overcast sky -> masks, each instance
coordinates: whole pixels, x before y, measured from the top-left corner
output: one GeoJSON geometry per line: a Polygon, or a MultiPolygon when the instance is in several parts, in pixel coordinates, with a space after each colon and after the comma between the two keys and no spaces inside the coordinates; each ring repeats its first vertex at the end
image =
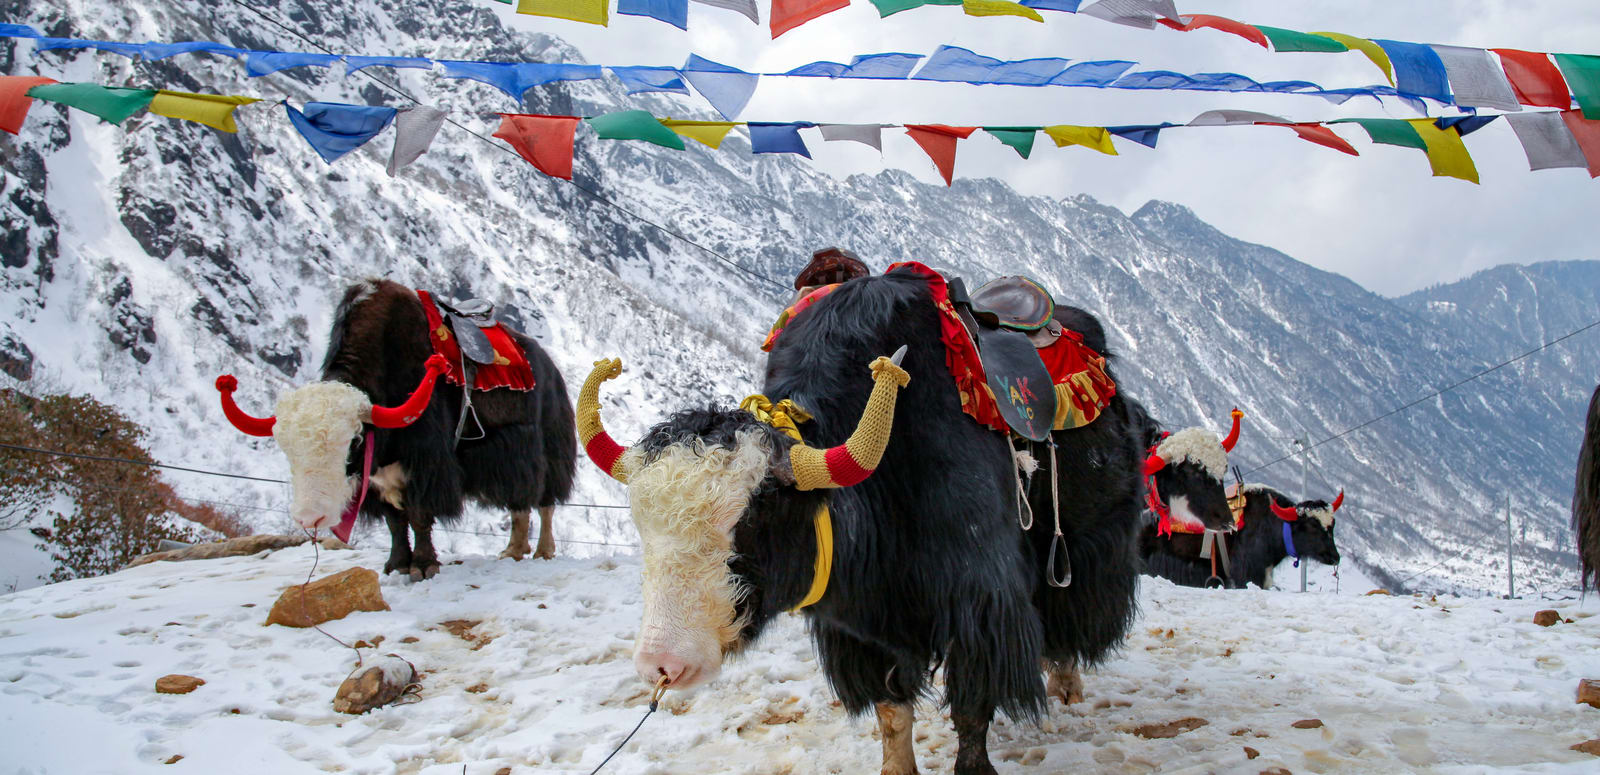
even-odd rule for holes
{"type": "MultiPolygon", "coordinates": [[[[1228,234],[1274,247],[1309,264],[1340,273],[1383,295],[1398,295],[1503,263],[1600,258],[1587,234],[1600,220],[1600,183],[1577,168],[1531,172],[1511,127],[1500,120],[1465,139],[1482,177],[1482,186],[1432,176],[1423,152],[1374,144],[1354,125],[1336,130],[1362,153],[1356,158],[1300,140],[1285,128],[1259,127],[1175,129],[1163,133],[1156,150],[1117,140],[1120,156],[1110,157],[1082,148],[1057,149],[1041,134],[1028,161],[981,132],[958,146],[957,177],[997,177],[1028,194],[1059,197],[1085,193],[1130,213],[1152,198],[1182,203],[1228,234]]],[[[958,7],[928,6],[881,19],[868,0],[850,5],[771,40],[767,24],[758,27],[732,12],[691,3],[688,33],[656,20],[612,14],[610,28],[512,14],[506,6],[492,4],[511,25],[563,37],[595,64],[681,65],[689,52],[754,72],[780,72],[814,60],[849,62],[853,55],[891,51],[926,54],[947,43],[999,58],[1128,59],[1140,69],[1240,73],[1261,81],[1303,79],[1331,88],[1383,83],[1382,73],[1360,54],[1273,53],[1221,31],[1138,30],[1083,16],[1046,12],[1044,25],[1024,19],[966,17],[958,7]]],[[[1339,108],[1317,97],[811,79],[765,78],[740,120],[981,125],[1184,123],[1206,109],[1253,109],[1305,122],[1346,116],[1417,118],[1407,106],[1361,98],[1339,108]]],[[[1600,4],[1593,0],[1345,0],[1335,3],[1292,3],[1279,0],[1177,0],[1179,10],[1304,31],[1328,30],[1371,38],[1600,55],[1600,4]]],[[[928,182],[941,182],[932,163],[902,131],[888,130],[882,155],[856,143],[824,143],[814,131],[804,133],[817,167],[837,176],[899,167],[928,182]]]]}

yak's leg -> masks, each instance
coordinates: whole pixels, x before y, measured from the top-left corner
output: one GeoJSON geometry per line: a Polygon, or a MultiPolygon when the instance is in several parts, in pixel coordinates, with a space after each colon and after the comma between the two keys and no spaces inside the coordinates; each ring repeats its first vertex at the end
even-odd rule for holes
{"type": "Polygon", "coordinates": [[[918,775],[913,746],[914,707],[909,703],[880,702],[875,705],[880,732],[883,756],[881,775],[918,775]]]}
{"type": "Polygon", "coordinates": [[[958,775],[998,775],[989,759],[987,748],[987,736],[994,712],[994,705],[988,704],[986,709],[968,709],[964,712],[952,709],[952,721],[958,736],[958,748],[954,771],[958,775]]]}
{"type": "MultiPolygon", "coordinates": [[[[553,514],[553,506],[544,506],[539,508],[541,519],[540,534],[536,550],[534,554],[536,558],[549,560],[555,558],[555,542],[553,536],[552,520],[553,514]]],[[[526,522],[526,515],[523,520],[526,522]]]]}
{"type": "Polygon", "coordinates": [[[387,510],[385,514],[385,519],[391,534],[391,552],[389,558],[384,567],[384,574],[396,571],[409,572],[412,561],[412,554],[406,516],[401,511],[387,510]]]}
{"type": "Polygon", "coordinates": [[[441,568],[430,536],[434,521],[432,515],[413,514],[411,518],[411,526],[415,539],[409,575],[414,582],[433,578],[441,568]]]}
{"type": "Polygon", "coordinates": [[[528,540],[529,524],[529,510],[517,510],[512,512],[512,529],[507,548],[500,553],[500,558],[508,558],[519,561],[528,555],[531,551],[528,540]]]}
{"type": "Polygon", "coordinates": [[[1048,678],[1047,687],[1047,694],[1060,700],[1068,705],[1084,701],[1082,678],[1075,657],[1060,661],[1044,659],[1044,668],[1048,678]]]}

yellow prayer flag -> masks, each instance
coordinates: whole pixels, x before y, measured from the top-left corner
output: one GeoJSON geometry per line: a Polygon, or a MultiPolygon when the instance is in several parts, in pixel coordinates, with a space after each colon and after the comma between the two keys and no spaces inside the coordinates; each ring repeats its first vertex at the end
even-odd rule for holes
{"type": "Polygon", "coordinates": [[[1069,125],[1044,126],[1043,131],[1054,141],[1057,147],[1065,147],[1071,145],[1081,145],[1109,155],[1119,155],[1112,143],[1110,134],[1105,128],[1069,125]]]}
{"type": "Polygon", "coordinates": [[[1389,83],[1394,86],[1394,79],[1392,65],[1386,52],[1376,43],[1371,40],[1334,32],[1314,32],[1313,34],[1330,38],[1364,54],[1377,66],[1383,71],[1389,83]]]}
{"type": "Polygon", "coordinates": [[[254,97],[199,94],[160,90],[147,107],[149,112],[172,118],[194,121],[230,133],[237,133],[237,127],[232,113],[238,106],[261,101],[254,97]]]}
{"type": "Polygon", "coordinates": [[[517,0],[516,13],[566,19],[608,27],[608,0],[517,0]]]}
{"type": "Polygon", "coordinates": [[[967,15],[978,16],[992,16],[1009,15],[1025,17],[1038,22],[1044,21],[1041,15],[1034,9],[1006,0],[963,0],[964,11],[967,15]]]}
{"type": "Polygon", "coordinates": [[[727,135],[739,122],[724,122],[681,120],[669,118],[659,119],[661,124],[681,136],[691,138],[716,150],[727,135]]]}
{"type": "Polygon", "coordinates": [[[1448,129],[1440,129],[1432,118],[1408,120],[1425,144],[1428,157],[1434,176],[1447,176],[1469,181],[1475,184],[1479,184],[1479,175],[1457,129],[1453,127],[1448,129]]]}

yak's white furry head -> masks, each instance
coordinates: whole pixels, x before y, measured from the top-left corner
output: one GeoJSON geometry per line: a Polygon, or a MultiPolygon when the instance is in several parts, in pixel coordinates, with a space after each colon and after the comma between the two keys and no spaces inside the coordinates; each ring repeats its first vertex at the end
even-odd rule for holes
{"type": "Polygon", "coordinates": [[[1335,517],[1331,509],[1325,506],[1320,508],[1310,509],[1297,509],[1302,518],[1310,518],[1318,521],[1324,529],[1330,530],[1333,528],[1335,517]]]}
{"type": "Polygon", "coordinates": [[[1156,453],[1171,466],[1183,462],[1191,462],[1201,467],[1211,478],[1222,481],[1227,473],[1227,453],[1215,433],[1198,426],[1178,431],[1170,435],[1157,446],[1156,453]]]}
{"type": "Polygon", "coordinates": [[[764,434],[751,430],[737,433],[735,447],[707,446],[698,441],[670,445],[648,460],[636,449],[626,453],[631,514],[643,542],[643,617],[635,651],[635,666],[644,680],[653,683],[663,674],[670,677],[675,688],[687,688],[716,677],[724,653],[736,645],[744,622],[738,620],[736,603],[744,593],[729,570],[733,530],[759,484],[770,472],[772,451],[764,434]]]}
{"type": "Polygon", "coordinates": [[[363,392],[345,383],[335,381],[313,383],[285,393],[278,401],[273,436],[289,461],[292,490],[291,514],[300,525],[309,529],[330,527],[337,522],[360,482],[345,474],[351,441],[357,437],[371,414],[371,402],[363,392]]]}

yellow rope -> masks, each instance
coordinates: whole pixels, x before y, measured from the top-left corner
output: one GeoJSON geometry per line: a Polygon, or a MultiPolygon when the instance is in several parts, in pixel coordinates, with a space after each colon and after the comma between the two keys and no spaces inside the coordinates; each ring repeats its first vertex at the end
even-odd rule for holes
{"type": "MultiPolygon", "coordinates": [[[[817,546],[812,583],[804,598],[790,612],[796,612],[819,601],[825,593],[831,574],[833,555],[833,537],[830,512],[825,500],[814,516],[813,523],[817,546]]],[[[809,413],[787,398],[774,403],[764,395],[754,394],[741,401],[740,408],[749,412],[762,422],[776,428],[798,442],[803,440],[797,426],[811,419],[809,413]]]]}

